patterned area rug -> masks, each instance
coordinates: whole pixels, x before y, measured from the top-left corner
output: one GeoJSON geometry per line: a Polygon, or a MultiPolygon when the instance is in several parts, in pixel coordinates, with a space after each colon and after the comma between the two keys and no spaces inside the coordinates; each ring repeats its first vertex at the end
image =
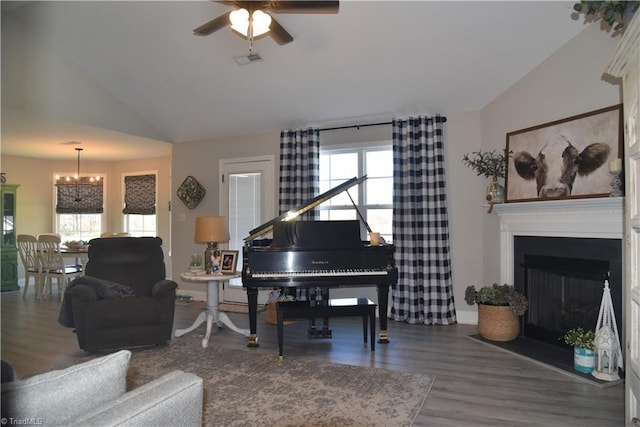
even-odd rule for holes
{"type": "Polygon", "coordinates": [[[201,348],[201,339],[184,336],[165,347],[133,350],[128,375],[128,388],[138,387],[164,374],[177,369],[196,374],[204,379],[205,402],[203,424],[209,426],[374,426],[410,426],[424,403],[434,381],[431,376],[323,362],[306,358],[288,357],[281,361],[274,352],[254,349],[201,348]]]}

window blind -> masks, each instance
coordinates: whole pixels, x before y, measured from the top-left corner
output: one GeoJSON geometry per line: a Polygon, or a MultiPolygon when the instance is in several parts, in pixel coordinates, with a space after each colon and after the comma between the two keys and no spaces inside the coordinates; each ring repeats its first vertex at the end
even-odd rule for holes
{"type": "Polygon", "coordinates": [[[57,184],[56,214],[88,214],[103,213],[103,180],[92,183],[89,177],[79,177],[80,186],[73,182],[61,182],[57,184]]]}
{"type": "Polygon", "coordinates": [[[156,174],[149,174],[147,175],[133,175],[125,177],[125,206],[122,214],[154,215],[156,212],[156,174]]]}

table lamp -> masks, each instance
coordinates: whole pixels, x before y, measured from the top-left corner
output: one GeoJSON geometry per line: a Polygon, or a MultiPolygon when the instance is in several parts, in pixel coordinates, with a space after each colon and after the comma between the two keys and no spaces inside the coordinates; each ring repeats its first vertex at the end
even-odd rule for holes
{"type": "Polygon", "coordinates": [[[217,243],[229,242],[229,234],[223,216],[206,216],[204,217],[196,217],[195,233],[194,238],[195,242],[200,243],[206,243],[207,246],[204,252],[204,265],[206,274],[214,273],[213,269],[214,265],[213,258],[219,258],[219,250],[217,247],[217,243]]]}

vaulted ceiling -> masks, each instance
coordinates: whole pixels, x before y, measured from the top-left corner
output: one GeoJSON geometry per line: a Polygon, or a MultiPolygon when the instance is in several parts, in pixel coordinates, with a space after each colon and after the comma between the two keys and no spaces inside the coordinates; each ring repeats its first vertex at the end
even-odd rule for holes
{"type": "Polygon", "coordinates": [[[230,6],[210,1],[132,1],[2,2],[2,153],[39,157],[69,157],[70,148],[59,143],[78,139],[97,148],[85,152],[106,159],[156,156],[171,143],[207,141],[226,136],[248,134],[313,125],[349,124],[416,114],[478,111],[583,30],[585,24],[572,18],[572,2],[517,1],[341,1],[338,14],[273,14],[278,21],[295,39],[282,47],[269,37],[254,41],[254,49],[263,60],[239,66],[233,58],[249,55],[249,43],[225,28],[203,38],[192,34],[194,28],[230,10],[230,6]]]}

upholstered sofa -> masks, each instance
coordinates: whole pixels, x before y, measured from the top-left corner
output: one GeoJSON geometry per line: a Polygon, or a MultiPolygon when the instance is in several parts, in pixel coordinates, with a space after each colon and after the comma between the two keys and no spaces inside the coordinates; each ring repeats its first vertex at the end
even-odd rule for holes
{"type": "Polygon", "coordinates": [[[119,349],[145,345],[162,345],[171,339],[174,317],[176,281],[166,279],[162,240],[157,237],[117,237],[94,239],[90,241],[87,264],[85,268],[85,277],[79,277],[72,282],[66,291],[58,323],[76,330],[79,347],[89,352],[106,349],[119,349]]]}
{"type": "Polygon", "coordinates": [[[113,426],[117,425],[138,426],[202,426],[203,380],[198,376],[180,371],[174,371],[130,391],[126,391],[126,379],[131,352],[126,349],[115,353],[72,366],[66,369],[52,371],[25,379],[2,384],[2,417],[7,425],[20,424],[51,426],[113,426]]]}

